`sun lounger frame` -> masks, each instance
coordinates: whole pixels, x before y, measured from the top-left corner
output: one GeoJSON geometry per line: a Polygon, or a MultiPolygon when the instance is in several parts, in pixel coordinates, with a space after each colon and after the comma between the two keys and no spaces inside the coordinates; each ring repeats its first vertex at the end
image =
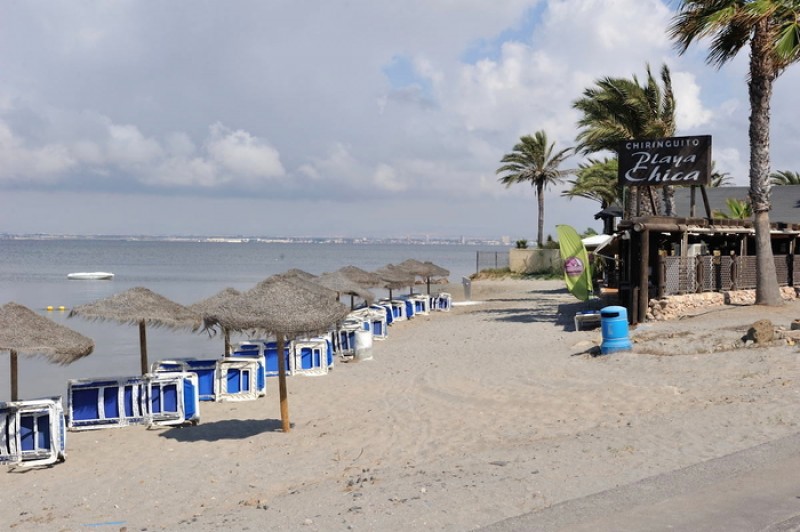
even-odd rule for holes
{"type": "Polygon", "coordinates": [[[48,466],[66,458],[66,431],[64,411],[61,397],[9,402],[0,402],[0,464],[16,467],[35,467],[48,466]]]}
{"type": "Polygon", "coordinates": [[[199,399],[197,374],[183,371],[150,373],[134,377],[117,377],[68,380],[68,405],[67,426],[69,430],[79,431],[135,425],[176,425],[188,422],[195,424],[199,422],[199,399]]]}
{"type": "Polygon", "coordinates": [[[226,357],[218,362],[216,381],[216,387],[217,391],[216,400],[220,402],[245,401],[255,400],[264,395],[265,386],[259,387],[259,381],[263,379],[263,367],[255,357],[226,357]]]}

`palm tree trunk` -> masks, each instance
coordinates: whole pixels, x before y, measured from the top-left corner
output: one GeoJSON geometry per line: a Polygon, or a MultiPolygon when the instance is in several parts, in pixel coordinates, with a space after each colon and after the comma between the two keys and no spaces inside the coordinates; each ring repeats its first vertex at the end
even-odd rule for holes
{"type": "Polygon", "coordinates": [[[665,216],[675,216],[676,207],[675,207],[674,186],[670,185],[665,185],[662,191],[663,195],[664,213],[665,216]]]}
{"type": "Polygon", "coordinates": [[[543,245],[543,237],[544,215],[544,182],[536,182],[536,192],[538,204],[538,221],[537,244],[538,248],[542,249],[543,245]]]}
{"type": "Polygon", "coordinates": [[[777,306],[783,304],[778,283],[771,243],[769,214],[770,206],[769,161],[770,135],[770,104],[773,82],[776,76],[775,69],[771,59],[771,42],[767,28],[768,21],[766,19],[756,25],[751,44],[749,93],[751,111],[749,131],[751,153],[749,174],[750,182],[749,194],[754,215],[756,254],[756,305],[777,306]]]}

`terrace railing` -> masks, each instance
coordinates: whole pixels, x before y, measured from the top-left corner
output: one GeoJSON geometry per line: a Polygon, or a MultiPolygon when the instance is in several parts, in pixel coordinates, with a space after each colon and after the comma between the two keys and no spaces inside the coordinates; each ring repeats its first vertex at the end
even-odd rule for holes
{"type": "MultiPolygon", "coordinates": [[[[680,294],[715,291],[723,291],[749,289],[756,289],[756,256],[716,256],[705,255],[692,257],[663,256],[659,258],[658,283],[658,297],[680,294]]],[[[790,255],[776,255],[774,259],[779,286],[800,286],[800,256],[790,255]]]]}

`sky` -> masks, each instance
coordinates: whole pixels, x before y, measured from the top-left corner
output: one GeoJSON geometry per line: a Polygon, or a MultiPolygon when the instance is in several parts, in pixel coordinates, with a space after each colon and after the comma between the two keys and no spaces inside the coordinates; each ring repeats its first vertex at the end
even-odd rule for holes
{"type": "MultiPolygon", "coordinates": [[[[670,66],[677,101],[678,135],[712,135],[715,167],[730,174],[735,185],[747,185],[748,149],[747,49],[721,69],[706,65],[707,46],[700,42],[680,57],[665,32],[678,3],[658,0],[169,0],[5,0],[0,11],[0,233],[400,237],[536,238],[537,204],[532,187],[521,183],[507,188],[498,182],[497,167],[521,136],[544,130],[560,149],[574,146],[579,116],[571,104],[598,79],[608,76],[645,78],[648,63],[657,76],[662,64],[670,66]]],[[[772,168],[800,171],[800,127],[794,95],[800,91],[800,66],[794,66],[777,80],[772,105],[772,168]]],[[[545,195],[545,234],[555,235],[555,224],[600,230],[598,202],[561,197],[568,184],[550,186],[545,195]]],[[[564,166],[575,169],[584,157],[572,156],[564,166]]]]}

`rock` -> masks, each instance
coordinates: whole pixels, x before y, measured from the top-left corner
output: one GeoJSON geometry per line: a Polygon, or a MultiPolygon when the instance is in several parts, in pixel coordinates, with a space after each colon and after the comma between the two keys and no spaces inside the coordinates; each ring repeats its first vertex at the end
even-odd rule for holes
{"type": "Polygon", "coordinates": [[[800,319],[796,319],[791,323],[790,328],[792,330],[800,330],[800,319]]]}
{"type": "Polygon", "coordinates": [[[761,344],[772,342],[775,337],[775,328],[771,321],[765,319],[756,321],[748,330],[747,335],[748,340],[751,340],[756,343],[761,344]]]}

